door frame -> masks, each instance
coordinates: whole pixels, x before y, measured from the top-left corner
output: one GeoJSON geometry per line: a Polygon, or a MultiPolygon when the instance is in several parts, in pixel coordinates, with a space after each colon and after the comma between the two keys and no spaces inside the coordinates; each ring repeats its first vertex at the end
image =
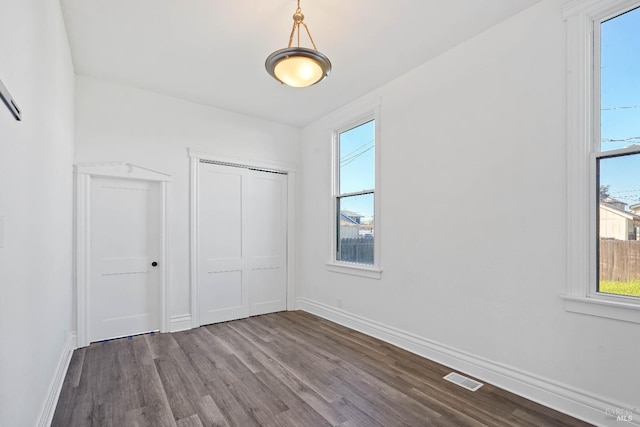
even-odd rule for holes
{"type": "Polygon", "coordinates": [[[198,173],[201,160],[222,165],[243,168],[249,168],[280,173],[287,175],[287,227],[286,250],[286,310],[295,310],[295,226],[295,184],[296,168],[294,164],[272,161],[251,160],[207,153],[189,148],[188,153],[190,160],[190,260],[191,324],[193,329],[201,326],[199,317],[198,262],[199,257],[198,248],[198,202],[197,198],[198,190],[198,173]]]}
{"type": "Polygon", "coordinates": [[[170,175],[125,162],[112,162],[108,163],[84,163],[74,165],[75,185],[75,221],[76,225],[75,248],[76,320],[77,348],[89,346],[89,327],[90,311],[89,296],[91,281],[91,260],[90,253],[91,235],[90,231],[91,221],[91,181],[95,177],[118,178],[159,183],[160,209],[160,232],[159,239],[160,249],[159,258],[160,306],[158,307],[160,322],[160,332],[167,332],[168,318],[168,266],[166,261],[168,257],[167,241],[168,231],[167,211],[168,183],[172,180],[170,175]]]}

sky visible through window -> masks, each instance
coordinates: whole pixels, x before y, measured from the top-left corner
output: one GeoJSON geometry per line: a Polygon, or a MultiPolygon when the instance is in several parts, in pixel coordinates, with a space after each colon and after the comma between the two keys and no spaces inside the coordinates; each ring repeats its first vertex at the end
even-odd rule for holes
{"type": "MultiPolygon", "coordinates": [[[[607,151],[640,144],[640,7],[601,23],[601,151],[607,151]]],[[[640,203],[640,155],[629,155],[600,160],[600,184],[609,186],[608,195],[629,205],[640,203]]]]}

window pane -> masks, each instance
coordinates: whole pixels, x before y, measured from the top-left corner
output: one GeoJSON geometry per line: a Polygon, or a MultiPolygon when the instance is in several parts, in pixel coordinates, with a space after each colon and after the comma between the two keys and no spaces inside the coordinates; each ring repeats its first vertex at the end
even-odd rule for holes
{"type": "Polygon", "coordinates": [[[601,23],[601,151],[623,148],[635,144],[640,144],[640,7],[624,14],[601,23]]]}
{"type": "Polygon", "coordinates": [[[351,193],[375,188],[375,158],[374,153],[375,147],[375,129],[373,120],[339,134],[339,152],[340,156],[339,161],[339,190],[340,194],[351,193]]]}
{"type": "Polygon", "coordinates": [[[374,265],[374,193],[344,197],[338,198],[337,239],[337,249],[336,260],[340,261],[374,265]]]}
{"type": "Polygon", "coordinates": [[[598,292],[620,295],[633,296],[640,296],[640,153],[621,156],[598,159],[598,190],[599,198],[598,221],[598,267],[599,271],[598,292]]]}

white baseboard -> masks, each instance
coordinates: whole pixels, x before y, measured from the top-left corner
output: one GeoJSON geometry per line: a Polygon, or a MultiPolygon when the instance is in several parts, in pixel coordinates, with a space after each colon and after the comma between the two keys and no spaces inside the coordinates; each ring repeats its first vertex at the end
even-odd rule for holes
{"type": "Polygon", "coordinates": [[[193,325],[192,324],[192,318],[190,314],[186,314],[182,315],[171,316],[169,328],[169,332],[177,332],[192,329],[193,325]]]}
{"type": "Polygon", "coordinates": [[[297,308],[379,339],[451,368],[558,411],[599,426],[621,426],[620,420],[616,421],[615,414],[627,414],[626,422],[621,424],[640,426],[640,409],[621,402],[617,402],[579,390],[546,378],[464,352],[410,333],[308,299],[299,298],[295,301],[297,308]]]}
{"type": "Polygon", "coordinates": [[[69,332],[52,379],[49,385],[46,396],[44,401],[37,421],[35,425],[38,427],[49,427],[52,421],[56,407],[73,352],[76,348],[76,332],[69,332]]]}

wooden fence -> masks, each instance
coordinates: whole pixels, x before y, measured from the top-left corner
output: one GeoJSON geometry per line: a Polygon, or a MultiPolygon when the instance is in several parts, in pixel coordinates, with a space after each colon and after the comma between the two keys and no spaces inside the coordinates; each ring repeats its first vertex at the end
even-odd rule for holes
{"type": "Polygon", "coordinates": [[[340,261],[368,264],[374,264],[374,238],[370,237],[365,238],[345,238],[340,240],[340,261]]]}
{"type": "Polygon", "coordinates": [[[600,280],[605,281],[619,281],[624,282],[632,280],[640,280],[640,241],[626,240],[600,239],[599,260],[600,263],[599,268],[600,280]]]}

